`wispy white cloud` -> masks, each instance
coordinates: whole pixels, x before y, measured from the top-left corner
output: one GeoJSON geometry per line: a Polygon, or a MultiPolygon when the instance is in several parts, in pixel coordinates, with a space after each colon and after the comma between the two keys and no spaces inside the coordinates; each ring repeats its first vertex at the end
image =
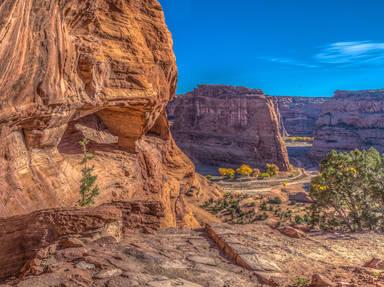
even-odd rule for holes
{"type": "Polygon", "coordinates": [[[363,66],[369,67],[370,66],[384,65],[384,42],[360,41],[355,41],[351,42],[335,42],[321,47],[315,55],[308,59],[301,60],[292,58],[276,57],[259,57],[259,59],[282,65],[296,66],[306,68],[318,68],[330,66],[330,65],[336,68],[343,68],[363,66]]]}
{"type": "Polygon", "coordinates": [[[295,59],[290,58],[272,57],[259,57],[259,59],[275,63],[287,65],[294,66],[309,68],[314,68],[318,67],[317,65],[303,62],[295,59]]]}
{"type": "Polygon", "coordinates": [[[315,60],[320,63],[326,64],[347,65],[375,65],[384,63],[384,43],[367,41],[356,41],[352,42],[338,42],[332,43],[326,46],[317,54],[314,57],[315,60]]]}

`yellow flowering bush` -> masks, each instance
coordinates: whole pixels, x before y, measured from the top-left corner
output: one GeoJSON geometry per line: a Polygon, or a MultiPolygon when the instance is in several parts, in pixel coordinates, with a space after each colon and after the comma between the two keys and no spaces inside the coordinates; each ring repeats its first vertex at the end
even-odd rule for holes
{"type": "Polygon", "coordinates": [[[249,176],[253,173],[253,169],[248,165],[246,164],[241,165],[237,170],[236,168],[236,173],[242,176],[249,176]]]}

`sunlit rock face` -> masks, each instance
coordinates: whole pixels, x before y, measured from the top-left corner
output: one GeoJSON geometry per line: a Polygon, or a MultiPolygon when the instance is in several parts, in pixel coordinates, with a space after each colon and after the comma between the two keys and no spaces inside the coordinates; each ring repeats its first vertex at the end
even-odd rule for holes
{"type": "Polygon", "coordinates": [[[384,153],[384,90],[367,90],[363,91],[337,91],[334,97],[328,102],[323,105],[321,114],[316,126],[315,139],[312,154],[314,157],[321,158],[333,149],[340,151],[346,151],[356,149],[366,149],[373,147],[384,153]]]}
{"type": "Polygon", "coordinates": [[[170,134],[164,110],[168,101],[174,96],[177,78],[177,72],[171,36],[165,24],[164,17],[160,4],[155,0],[86,0],[82,1],[36,0],[0,0],[0,216],[4,217],[43,208],[75,205],[79,197],[81,151],[78,142],[83,136],[91,140],[89,149],[97,155],[93,163],[98,176],[101,193],[97,199],[97,203],[113,200],[150,199],[161,201],[166,211],[164,225],[175,226],[178,222],[193,221],[182,200],[182,191],[193,185],[200,185],[192,163],[176,146],[170,134]]]}
{"type": "Polygon", "coordinates": [[[280,114],[282,130],[283,135],[296,136],[303,136],[312,137],[316,128],[316,122],[319,118],[322,104],[326,102],[330,98],[322,97],[313,97],[279,96],[270,97],[274,100],[275,105],[278,110],[277,113],[280,114]]]}
{"type": "Polygon", "coordinates": [[[177,98],[174,109],[174,121],[172,132],[179,146],[193,159],[198,163],[209,165],[234,165],[247,163],[261,167],[267,163],[275,163],[285,170],[289,168],[289,162],[286,148],[280,132],[279,119],[273,101],[260,90],[237,87],[210,85],[202,85],[192,92],[177,98]]]}

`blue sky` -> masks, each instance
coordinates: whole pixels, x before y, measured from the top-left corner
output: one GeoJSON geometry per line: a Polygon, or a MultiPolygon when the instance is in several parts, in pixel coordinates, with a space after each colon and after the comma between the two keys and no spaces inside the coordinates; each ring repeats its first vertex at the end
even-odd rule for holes
{"type": "Polygon", "coordinates": [[[384,88],[384,0],[160,0],[166,15],[166,20],[173,36],[179,71],[178,94],[192,90],[197,84],[220,84],[239,85],[263,89],[267,94],[276,95],[331,96],[336,89],[365,89],[384,88]]]}

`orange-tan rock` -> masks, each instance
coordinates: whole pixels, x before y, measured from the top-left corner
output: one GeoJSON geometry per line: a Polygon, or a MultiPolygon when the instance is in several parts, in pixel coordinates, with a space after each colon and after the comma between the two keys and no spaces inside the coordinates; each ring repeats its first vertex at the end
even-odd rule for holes
{"type": "Polygon", "coordinates": [[[79,189],[81,152],[78,142],[83,136],[91,140],[89,148],[97,156],[93,162],[101,191],[97,204],[115,199],[122,200],[142,199],[159,201],[165,210],[164,226],[197,224],[183,202],[183,194],[193,186],[200,189],[200,179],[195,173],[193,164],[176,146],[170,134],[164,108],[175,92],[177,72],[171,37],[166,27],[161,7],[156,0],[140,1],[101,0],[69,1],[48,0],[40,1],[27,0],[23,1],[3,0],[0,7],[0,217],[26,213],[37,209],[76,205],[79,197],[79,189]]]}
{"type": "Polygon", "coordinates": [[[201,85],[192,92],[177,98],[174,109],[174,123],[172,127],[172,132],[178,145],[197,163],[210,166],[215,165],[238,165],[244,163],[262,167],[267,163],[275,163],[283,170],[287,170],[289,166],[287,150],[280,131],[278,116],[272,99],[265,96],[261,90],[238,87],[215,85],[201,85]]]}
{"type": "Polygon", "coordinates": [[[326,102],[330,98],[322,97],[307,97],[285,96],[272,96],[271,98],[274,102],[277,109],[277,112],[280,116],[281,120],[282,131],[284,135],[297,136],[303,136],[312,137],[316,128],[316,122],[320,116],[321,108],[322,104],[326,102]]]}
{"type": "Polygon", "coordinates": [[[332,99],[322,105],[322,110],[317,125],[313,147],[311,152],[312,156],[320,159],[326,156],[331,150],[344,151],[348,151],[356,149],[366,149],[373,147],[382,152],[384,151],[384,90],[364,90],[360,91],[337,91],[332,99]]]}

